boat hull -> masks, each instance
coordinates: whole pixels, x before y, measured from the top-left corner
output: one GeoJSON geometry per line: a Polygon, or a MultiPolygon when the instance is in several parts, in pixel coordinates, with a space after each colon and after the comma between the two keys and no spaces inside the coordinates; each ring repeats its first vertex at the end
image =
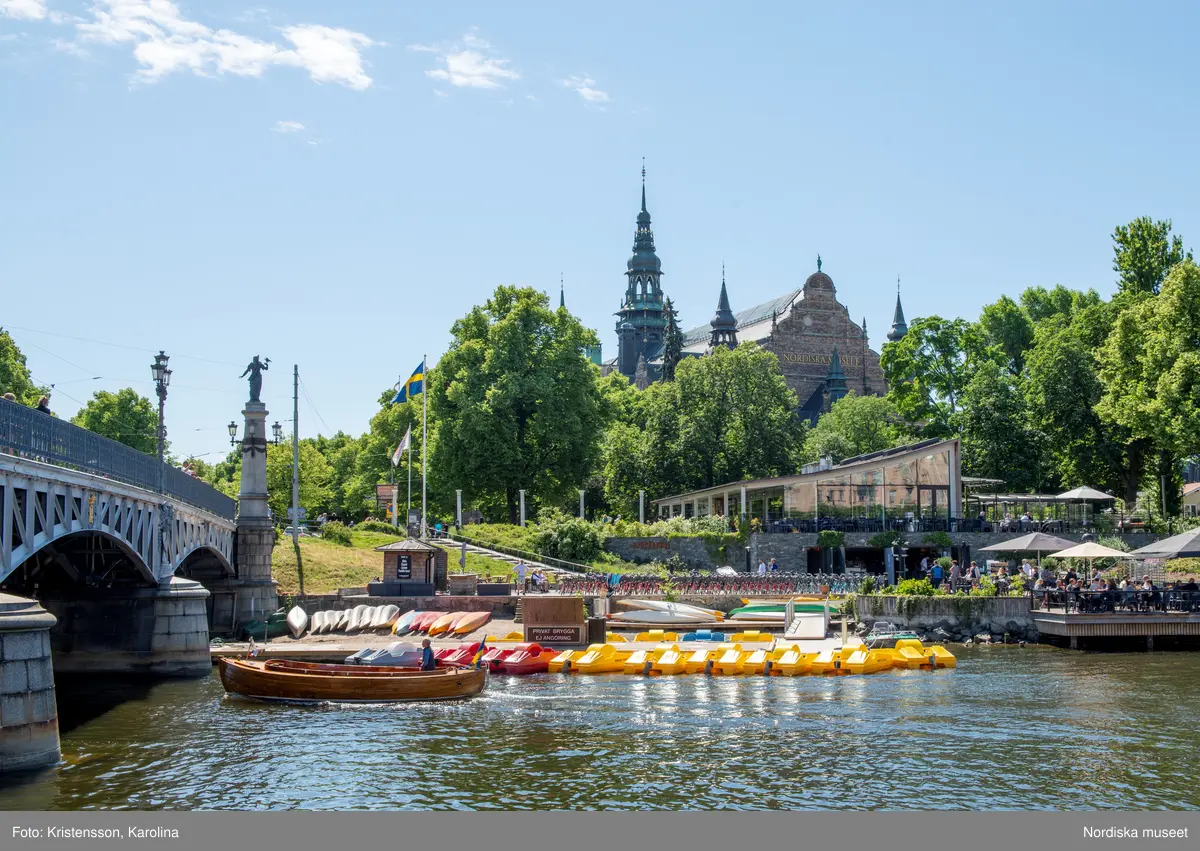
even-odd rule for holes
{"type": "Polygon", "coordinates": [[[487,677],[485,670],[470,668],[440,668],[433,671],[366,666],[329,665],[273,660],[264,661],[220,658],[218,663],[221,680],[228,693],[259,700],[294,703],[342,702],[349,703],[383,703],[448,700],[468,698],[483,692],[487,677]]]}

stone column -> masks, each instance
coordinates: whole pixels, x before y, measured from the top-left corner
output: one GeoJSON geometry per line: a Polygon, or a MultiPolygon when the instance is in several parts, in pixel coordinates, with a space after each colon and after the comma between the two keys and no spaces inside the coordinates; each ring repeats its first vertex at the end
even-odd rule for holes
{"type": "Polygon", "coordinates": [[[266,461],[267,442],[266,435],[267,408],[260,402],[247,402],[244,412],[244,437],[242,447],[242,468],[237,529],[236,561],[239,589],[236,602],[237,622],[241,624],[255,618],[263,618],[278,607],[276,585],[271,572],[271,557],[275,542],[274,527],[268,508],[266,461]]]}
{"type": "Polygon", "coordinates": [[[206,602],[209,593],[200,583],[180,577],[173,577],[159,584],[154,600],[154,629],[151,639],[151,657],[145,669],[150,673],[165,676],[209,676],[212,670],[206,602]]]}
{"type": "Polygon", "coordinates": [[[57,763],[60,758],[59,734],[49,635],[49,631],[57,619],[32,600],[0,593],[0,773],[44,767],[57,763]]]}

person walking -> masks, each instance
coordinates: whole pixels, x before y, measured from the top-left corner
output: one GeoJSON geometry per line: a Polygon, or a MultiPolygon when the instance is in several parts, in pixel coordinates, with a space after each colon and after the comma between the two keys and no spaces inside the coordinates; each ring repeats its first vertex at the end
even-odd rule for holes
{"type": "Polygon", "coordinates": [[[943,576],[943,569],[941,564],[935,561],[930,569],[930,581],[935,589],[939,588],[942,582],[943,576]]]}
{"type": "Polygon", "coordinates": [[[520,557],[514,568],[517,581],[517,593],[524,593],[526,589],[526,577],[527,567],[520,557]]]}
{"type": "Polygon", "coordinates": [[[769,572],[774,573],[779,571],[779,566],[776,559],[772,558],[769,565],[769,572]]]}
{"type": "Polygon", "coordinates": [[[758,576],[765,576],[767,573],[767,567],[765,562],[761,558],[758,567],[758,576]]]}
{"type": "Polygon", "coordinates": [[[953,560],[951,565],[949,578],[950,584],[950,593],[956,592],[961,581],[962,575],[962,570],[957,560],[953,560]]]}
{"type": "Polygon", "coordinates": [[[49,406],[49,397],[44,395],[39,398],[36,408],[39,411],[48,415],[52,413],[49,406]]]}

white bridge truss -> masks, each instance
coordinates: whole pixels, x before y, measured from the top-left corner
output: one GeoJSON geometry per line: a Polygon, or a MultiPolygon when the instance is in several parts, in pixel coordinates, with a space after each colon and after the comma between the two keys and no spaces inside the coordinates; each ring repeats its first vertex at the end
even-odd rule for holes
{"type": "Polygon", "coordinates": [[[169,579],[191,554],[205,548],[219,559],[225,569],[232,575],[234,521],[217,516],[164,495],[102,477],[0,453],[0,582],[8,577],[20,565],[44,547],[70,535],[88,532],[100,533],[120,545],[148,581],[161,582],[169,579]],[[158,546],[160,526],[162,531],[162,547],[158,546]]]}

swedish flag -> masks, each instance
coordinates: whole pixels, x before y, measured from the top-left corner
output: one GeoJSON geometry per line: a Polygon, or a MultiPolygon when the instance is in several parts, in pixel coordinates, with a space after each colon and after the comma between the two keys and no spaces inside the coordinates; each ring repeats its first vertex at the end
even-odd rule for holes
{"type": "Polygon", "coordinates": [[[403,402],[410,398],[423,392],[423,383],[425,364],[424,359],[414,371],[408,380],[400,387],[398,392],[392,401],[393,404],[403,402]]]}

